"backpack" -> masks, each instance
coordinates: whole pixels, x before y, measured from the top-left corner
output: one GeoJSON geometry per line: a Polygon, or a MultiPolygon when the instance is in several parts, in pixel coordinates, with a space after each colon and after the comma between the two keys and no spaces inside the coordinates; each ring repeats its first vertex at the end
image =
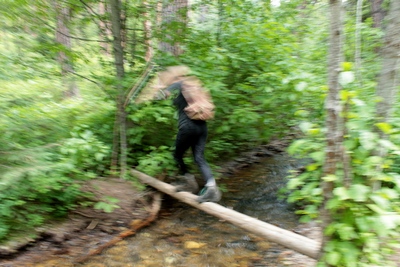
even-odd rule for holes
{"type": "Polygon", "coordinates": [[[201,86],[201,82],[195,77],[186,77],[182,82],[182,93],[184,97],[188,104],[188,106],[184,110],[188,117],[193,120],[201,120],[206,121],[214,118],[215,112],[215,106],[213,103],[210,93],[205,89],[201,86]]]}

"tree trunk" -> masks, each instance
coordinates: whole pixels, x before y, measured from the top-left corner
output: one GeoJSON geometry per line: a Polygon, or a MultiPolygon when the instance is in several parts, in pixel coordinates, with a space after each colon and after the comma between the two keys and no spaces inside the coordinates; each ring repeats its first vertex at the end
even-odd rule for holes
{"type": "Polygon", "coordinates": [[[212,215],[227,221],[250,232],[266,238],[272,242],[274,242],[313,258],[317,258],[320,246],[318,242],[295,233],[275,226],[240,213],[215,203],[209,202],[203,203],[201,204],[196,201],[196,196],[187,192],[177,192],[174,186],[163,182],[145,174],[135,170],[131,170],[131,173],[143,183],[147,184],[179,200],[205,212],[212,215]]]}
{"type": "MultiPolygon", "coordinates": [[[[122,31],[121,24],[121,4],[119,0],[109,0],[111,11],[111,25],[113,37],[113,48],[116,71],[117,83],[117,96],[116,100],[117,110],[116,122],[114,128],[113,155],[112,163],[119,161],[115,157],[119,154],[115,152],[118,151],[118,145],[119,143],[120,159],[119,158],[120,165],[120,176],[121,178],[125,177],[126,172],[127,158],[126,124],[126,112],[123,105],[124,103],[124,89],[122,84],[122,80],[125,74],[124,65],[124,49],[123,51],[121,32],[122,31]],[[119,138],[115,137],[119,134],[119,138]],[[119,139],[119,142],[116,141],[119,139]]],[[[112,166],[111,165],[112,169],[116,169],[116,166],[112,166]]]]}
{"type": "Polygon", "coordinates": [[[149,11],[148,13],[149,6],[147,1],[144,1],[144,9],[146,10],[143,15],[145,19],[143,23],[144,33],[144,40],[146,52],[145,57],[146,62],[152,61],[151,60],[153,56],[153,50],[151,41],[152,31],[152,26],[149,11]]]}
{"type": "MultiPolygon", "coordinates": [[[[373,21],[373,27],[377,28],[381,28],[382,26],[382,22],[384,18],[385,14],[384,10],[382,9],[382,5],[384,0],[371,0],[371,10],[373,21]]],[[[395,1],[397,0],[393,0],[391,1],[395,1]]]]}
{"type": "Polygon", "coordinates": [[[172,0],[172,2],[169,0],[164,0],[162,8],[162,23],[161,27],[163,35],[160,44],[160,50],[164,52],[168,52],[174,55],[174,56],[178,56],[183,53],[183,51],[179,44],[179,40],[182,40],[184,37],[188,16],[187,12],[188,8],[188,0],[172,0]],[[172,28],[172,22],[180,24],[180,28],[174,25],[172,28]]]}
{"type": "MultiPolygon", "coordinates": [[[[400,56],[399,52],[400,50],[400,1],[392,1],[391,4],[388,17],[388,22],[384,39],[384,44],[382,48],[381,53],[383,59],[381,72],[378,79],[377,92],[378,99],[380,100],[377,104],[377,121],[380,122],[390,123],[393,111],[394,104],[396,101],[399,85],[399,72],[398,72],[400,56]]],[[[382,147],[378,147],[376,151],[375,150],[376,155],[383,158],[387,153],[386,149],[382,147]]],[[[381,187],[381,181],[373,181],[373,191],[379,190],[381,187]]],[[[387,139],[387,136],[382,131],[378,130],[381,139],[387,139]]],[[[379,165],[377,168],[381,168],[379,165]]]]}
{"type": "MultiPolygon", "coordinates": [[[[109,38],[112,34],[110,28],[109,22],[107,20],[101,19],[100,20],[99,24],[100,32],[100,39],[105,40],[106,42],[102,42],[100,43],[103,50],[106,55],[111,55],[109,43],[107,42],[109,39],[109,38]]],[[[101,2],[100,2],[98,7],[99,9],[99,15],[103,15],[107,13],[107,9],[105,3],[101,2]]]]}
{"type": "Polygon", "coordinates": [[[79,97],[80,93],[72,74],[74,71],[71,58],[68,54],[71,50],[71,44],[69,28],[67,26],[70,17],[69,15],[70,11],[69,7],[63,6],[62,7],[62,3],[55,2],[54,4],[56,9],[57,17],[56,40],[63,47],[63,51],[58,52],[58,61],[60,65],[61,69],[61,74],[64,86],[67,88],[64,92],[64,97],[67,98],[79,97]]]}
{"type": "MultiPolygon", "coordinates": [[[[341,132],[340,131],[341,127],[340,118],[341,107],[339,99],[340,86],[338,80],[340,72],[340,63],[342,56],[341,42],[342,38],[342,12],[341,8],[342,4],[342,0],[329,0],[330,10],[330,34],[328,62],[328,82],[329,90],[325,105],[325,108],[327,112],[326,119],[327,137],[327,143],[325,155],[325,161],[323,169],[323,177],[336,173],[336,166],[341,156],[340,151],[341,146],[340,141],[341,132]]],[[[333,182],[323,181],[322,186],[324,197],[323,206],[321,212],[322,228],[324,229],[333,221],[330,213],[326,208],[326,204],[332,197],[334,186],[333,182]]],[[[328,236],[324,236],[323,244],[323,248],[329,240],[328,236]]],[[[320,254],[321,258],[323,253],[320,254]]]]}
{"type": "Polygon", "coordinates": [[[381,53],[383,59],[382,68],[378,81],[377,94],[381,101],[377,105],[377,116],[379,121],[388,122],[392,114],[393,107],[396,100],[397,91],[399,84],[398,73],[400,54],[399,55],[400,47],[400,1],[391,1],[390,11],[389,11],[387,28],[381,53]]]}
{"type": "Polygon", "coordinates": [[[357,80],[360,85],[362,84],[361,65],[362,64],[361,59],[361,34],[362,14],[362,8],[363,0],[357,0],[356,21],[355,42],[355,71],[357,80]]]}

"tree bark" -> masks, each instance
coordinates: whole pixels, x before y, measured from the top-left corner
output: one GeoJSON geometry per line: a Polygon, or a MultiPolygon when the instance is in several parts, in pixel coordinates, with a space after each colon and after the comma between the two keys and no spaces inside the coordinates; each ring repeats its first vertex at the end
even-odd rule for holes
{"type": "MultiPolygon", "coordinates": [[[[399,77],[400,44],[400,1],[392,1],[391,4],[388,17],[388,22],[384,39],[384,44],[382,48],[381,53],[383,59],[381,72],[378,79],[378,83],[376,92],[379,100],[377,104],[377,121],[380,122],[390,123],[392,116],[394,104],[397,98],[399,83],[399,77]]],[[[387,152],[385,148],[379,146],[374,153],[381,158],[385,157],[387,152]]],[[[381,187],[381,181],[373,181],[373,191],[379,190],[381,187]]],[[[379,130],[378,133],[383,140],[388,138],[386,134],[379,130]]],[[[382,167],[376,166],[377,170],[382,167]]]]}
{"type": "Polygon", "coordinates": [[[384,0],[371,0],[371,10],[373,21],[373,27],[377,28],[381,28],[382,27],[382,23],[385,16],[385,13],[383,9],[382,10],[382,5],[384,0]]]}
{"type": "MultiPolygon", "coordinates": [[[[107,41],[109,40],[109,36],[113,35],[112,34],[110,28],[109,22],[107,20],[101,19],[100,20],[99,24],[100,32],[100,39],[107,41]]],[[[109,43],[107,42],[101,42],[100,44],[103,49],[103,50],[106,55],[111,55],[109,43]]],[[[98,7],[99,9],[99,14],[102,15],[106,14],[107,12],[107,8],[105,4],[106,3],[100,2],[98,7]]]]}
{"type": "Polygon", "coordinates": [[[377,105],[377,116],[379,121],[388,122],[392,114],[394,104],[396,100],[396,97],[399,84],[398,73],[400,54],[400,1],[391,1],[391,4],[388,17],[388,22],[384,39],[384,44],[381,53],[383,59],[381,72],[379,76],[377,91],[377,95],[381,101],[377,105]]]}
{"type": "MultiPolygon", "coordinates": [[[[124,89],[122,84],[122,80],[125,76],[124,63],[124,52],[122,44],[122,39],[121,8],[120,10],[121,4],[119,0],[109,0],[111,11],[111,27],[113,38],[113,48],[116,72],[117,82],[117,96],[116,100],[117,110],[117,114],[116,123],[114,127],[113,155],[112,164],[118,161],[115,157],[119,154],[114,151],[118,151],[118,145],[119,143],[120,159],[119,158],[120,165],[120,176],[121,178],[125,177],[126,172],[127,160],[127,152],[126,129],[126,112],[124,108],[124,89]],[[115,136],[119,134],[119,139],[115,136]]],[[[116,166],[112,166],[111,165],[112,169],[116,169],[116,166]]]]}
{"type": "Polygon", "coordinates": [[[320,246],[320,244],[314,240],[305,237],[284,229],[275,226],[240,213],[212,202],[206,202],[201,204],[196,201],[197,196],[187,192],[177,192],[174,186],[163,182],[136,170],[131,170],[131,173],[143,183],[147,184],[181,201],[216,217],[220,218],[248,231],[264,237],[271,241],[279,244],[313,258],[317,258],[320,246]]]}
{"type": "Polygon", "coordinates": [[[72,74],[74,71],[71,58],[68,54],[71,50],[71,46],[70,33],[69,29],[67,25],[70,17],[69,15],[70,11],[69,7],[63,6],[62,3],[55,2],[54,4],[56,9],[57,17],[56,37],[56,41],[62,46],[64,51],[60,51],[58,54],[58,61],[60,65],[61,69],[61,74],[64,86],[67,88],[64,92],[64,98],[70,98],[79,97],[80,93],[72,74]]]}
{"type": "Polygon", "coordinates": [[[362,84],[361,63],[362,65],[361,58],[361,34],[362,14],[362,8],[363,0],[357,0],[356,19],[355,43],[355,71],[357,80],[360,85],[362,84]]]}
{"type": "MultiPolygon", "coordinates": [[[[341,120],[340,116],[341,108],[339,97],[340,87],[338,78],[341,70],[340,63],[342,56],[342,50],[341,46],[342,36],[342,12],[341,8],[342,4],[342,0],[329,0],[330,10],[330,33],[328,63],[328,80],[329,92],[325,104],[325,108],[327,112],[326,119],[327,137],[327,142],[325,156],[325,162],[323,168],[323,177],[336,173],[336,165],[341,157],[340,150],[341,146],[340,138],[341,120]]],[[[322,186],[324,198],[321,214],[322,225],[322,229],[324,229],[333,221],[330,213],[326,208],[326,203],[332,198],[334,186],[333,182],[329,181],[322,181],[322,186]]],[[[325,236],[324,237],[322,248],[329,241],[329,237],[325,236]]],[[[320,256],[320,257],[324,256],[322,251],[320,256]]]]}
{"type": "Polygon", "coordinates": [[[143,15],[145,19],[143,23],[144,33],[144,42],[146,51],[145,58],[146,62],[150,62],[153,56],[153,49],[151,41],[152,31],[152,25],[150,17],[150,13],[148,12],[149,6],[147,1],[144,1],[143,6],[144,4],[144,9],[146,10],[143,15]]]}
{"type": "Polygon", "coordinates": [[[183,51],[179,43],[178,39],[183,39],[183,38],[187,24],[188,16],[187,12],[188,8],[188,0],[173,0],[171,1],[167,0],[163,2],[162,9],[162,23],[161,28],[164,35],[161,39],[159,47],[161,51],[170,53],[175,56],[178,56],[183,53],[183,51]],[[171,27],[171,22],[180,23],[181,25],[179,28],[175,26],[171,27]]]}

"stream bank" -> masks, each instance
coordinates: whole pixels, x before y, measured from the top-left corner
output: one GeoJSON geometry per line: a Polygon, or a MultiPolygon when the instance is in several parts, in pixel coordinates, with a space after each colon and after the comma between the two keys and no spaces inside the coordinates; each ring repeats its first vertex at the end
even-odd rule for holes
{"type": "MultiPolygon", "coordinates": [[[[313,266],[313,260],[284,248],[272,244],[255,236],[246,234],[232,226],[219,220],[166,197],[157,221],[152,225],[130,238],[119,243],[106,251],[103,255],[126,255],[126,259],[116,259],[110,257],[97,256],[81,266],[279,266],[277,265],[264,265],[274,257],[275,263],[284,266],[313,266]],[[156,254],[162,254],[163,249],[168,252],[175,251],[173,255],[163,255],[161,260],[150,256],[156,254]],[[149,254],[136,252],[138,247],[142,250],[155,251],[149,254]],[[207,240],[207,236],[212,239],[222,231],[223,235],[213,241],[207,240]],[[203,256],[210,260],[208,265],[201,265],[204,261],[203,256]],[[233,259],[232,265],[223,265],[229,259],[233,259]],[[221,253],[230,257],[217,257],[221,253]],[[206,237],[203,241],[198,239],[203,239],[201,232],[206,237]],[[181,227],[185,223],[189,227],[181,227]],[[210,255],[216,255],[214,260],[210,255]],[[229,228],[233,231],[224,231],[229,228]],[[105,264],[108,260],[112,261],[105,264]]],[[[118,204],[121,208],[116,209],[111,213],[106,213],[96,210],[82,209],[71,212],[69,219],[61,224],[44,230],[40,238],[32,241],[12,254],[8,254],[8,259],[1,261],[0,266],[8,267],[27,266],[72,266],[71,259],[81,256],[90,250],[103,244],[119,233],[127,229],[130,221],[145,217],[148,206],[148,197],[153,190],[139,191],[120,180],[104,180],[96,182],[94,187],[99,195],[104,194],[117,197],[121,200],[118,204]],[[64,265],[60,265],[60,259],[64,259],[64,265]]],[[[223,178],[221,183],[226,185],[228,191],[222,205],[230,206],[234,209],[252,216],[268,215],[270,217],[260,218],[276,225],[310,237],[316,233],[316,228],[308,225],[298,225],[296,218],[284,218],[279,221],[274,221],[274,206],[279,208],[280,203],[261,205],[262,197],[250,197],[240,196],[240,192],[254,183],[245,177],[253,173],[252,166],[261,163],[264,159],[273,158],[282,154],[287,144],[281,141],[277,141],[241,155],[233,161],[223,164],[220,170],[223,178]]],[[[276,199],[273,195],[279,182],[275,181],[269,188],[269,192],[258,192],[263,195],[276,199]]],[[[278,177],[274,172],[280,174],[274,166],[276,162],[269,165],[267,172],[278,177]]],[[[260,173],[260,178],[264,179],[265,175],[260,173]]]]}

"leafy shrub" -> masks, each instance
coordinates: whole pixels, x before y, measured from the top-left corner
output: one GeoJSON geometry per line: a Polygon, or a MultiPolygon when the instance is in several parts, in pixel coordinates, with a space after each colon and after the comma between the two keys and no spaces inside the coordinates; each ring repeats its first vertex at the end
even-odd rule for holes
{"type": "MultiPolygon", "coordinates": [[[[400,175],[392,159],[397,157],[400,153],[399,125],[383,123],[374,124],[368,113],[372,109],[365,102],[353,97],[351,111],[345,114],[347,121],[346,126],[348,131],[344,141],[344,150],[350,159],[348,167],[338,163],[338,169],[336,173],[322,178],[322,169],[324,162],[325,141],[323,137],[324,129],[319,128],[317,124],[303,123],[300,127],[305,134],[305,138],[293,142],[289,148],[290,153],[297,156],[310,159],[311,163],[307,164],[304,172],[292,175],[287,188],[291,191],[288,201],[300,204],[299,214],[303,215],[303,220],[310,220],[318,217],[321,208],[328,209],[333,221],[325,230],[325,234],[329,236],[330,240],[325,248],[324,262],[334,266],[389,266],[386,255],[390,247],[390,240],[397,240],[400,223],[399,206],[400,182],[400,175]],[[333,197],[328,201],[326,207],[321,207],[323,198],[321,184],[323,180],[334,183],[333,197]],[[376,130],[377,128],[388,137],[382,139],[376,130]],[[345,180],[345,169],[350,170],[350,176],[345,180]]],[[[347,100],[346,95],[346,91],[342,91],[342,98],[347,100]]],[[[326,266],[321,263],[317,266],[326,266]]]]}
{"type": "Polygon", "coordinates": [[[99,141],[90,130],[84,128],[76,127],[76,131],[71,133],[72,138],[65,139],[62,143],[60,150],[61,154],[65,157],[65,161],[73,165],[76,171],[88,177],[92,177],[93,178],[105,172],[109,162],[111,150],[110,147],[99,141]]]}

